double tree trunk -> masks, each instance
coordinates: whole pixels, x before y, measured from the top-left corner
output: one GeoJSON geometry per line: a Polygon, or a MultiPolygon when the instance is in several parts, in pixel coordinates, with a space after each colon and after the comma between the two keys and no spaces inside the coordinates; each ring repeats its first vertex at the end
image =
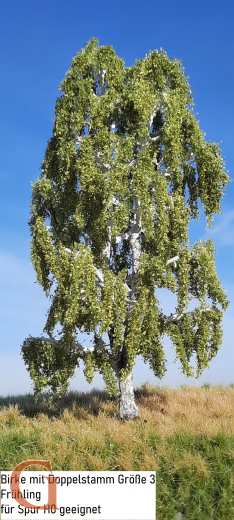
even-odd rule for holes
{"type": "MultiPolygon", "coordinates": [[[[132,371],[123,382],[120,378],[121,370],[126,368],[128,363],[128,357],[126,347],[124,342],[122,349],[118,346],[113,353],[114,326],[111,326],[108,333],[112,354],[110,355],[111,363],[119,384],[120,397],[119,408],[119,415],[120,419],[132,419],[136,417],[140,417],[140,413],[134,399],[133,376],[132,371]]],[[[129,242],[132,252],[132,272],[130,276],[130,284],[131,288],[129,289],[130,297],[130,303],[128,307],[128,313],[131,313],[132,309],[138,298],[137,284],[138,286],[137,275],[141,251],[140,237],[142,230],[142,226],[140,208],[140,202],[134,193],[134,203],[133,212],[134,216],[131,222],[131,229],[127,233],[129,242]]],[[[110,267],[111,247],[111,235],[113,223],[111,218],[108,225],[108,239],[103,251],[103,255],[106,261],[108,268],[110,267]]],[[[115,207],[118,202],[113,195],[112,200],[112,211],[115,211],[115,207]]],[[[128,325],[128,319],[125,320],[125,330],[124,339],[126,338],[128,325]]]]}

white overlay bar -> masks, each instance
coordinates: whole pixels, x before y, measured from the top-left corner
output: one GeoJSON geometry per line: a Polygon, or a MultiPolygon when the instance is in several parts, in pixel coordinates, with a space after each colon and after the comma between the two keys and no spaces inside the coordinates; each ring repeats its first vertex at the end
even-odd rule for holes
{"type": "Polygon", "coordinates": [[[22,471],[17,481],[17,476],[12,477],[13,472],[1,471],[1,520],[15,520],[19,519],[36,520],[70,519],[79,520],[83,517],[87,520],[156,520],[156,471],[151,471],[93,471],[89,472],[83,471],[79,472],[73,471],[56,471],[51,474],[47,471],[22,471]],[[54,490],[55,503],[49,504],[48,500],[49,494],[49,487],[54,490]],[[21,506],[22,496],[32,507],[21,506]],[[42,505],[43,509],[36,509],[42,505]]]}

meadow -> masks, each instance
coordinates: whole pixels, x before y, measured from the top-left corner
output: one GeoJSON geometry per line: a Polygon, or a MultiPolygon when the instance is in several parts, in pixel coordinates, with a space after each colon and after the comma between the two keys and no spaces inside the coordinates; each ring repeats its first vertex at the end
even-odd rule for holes
{"type": "MultiPolygon", "coordinates": [[[[146,384],[135,390],[135,398],[142,417],[129,421],[121,421],[118,417],[118,399],[110,397],[105,391],[93,390],[89,393],[69,392],[61,399],[55,398],[50,406],[46,394],[41,394],[36,405],[31,394],[0,398],[0,469],[11,471],[19,463],[26,460],[50,460],[54,471],[156,471],[157,483],[156,520],[234,520],[234,384],[228,387],[204,385],[202,388],[185,386],[177,389],[146,384]]],[[[28,469],[41,471],[45,468],[32,466],[28,469]]]]}

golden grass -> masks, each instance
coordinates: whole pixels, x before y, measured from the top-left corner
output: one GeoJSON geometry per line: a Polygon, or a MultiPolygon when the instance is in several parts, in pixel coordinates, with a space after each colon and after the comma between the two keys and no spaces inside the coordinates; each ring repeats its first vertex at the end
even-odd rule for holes
{"type": "MultiPolygon", "coordinates": [[[[26,460],[50,460],[54,471],[157,471],[157,514],[160,519],[172,518],[172,510],[187,512],[189,518],[194,518],[194,512],[201,503],[205,515],[198,518],[217,518],[234,519],[233,497],[234,483],[233,471],[234,457],[233,435],[234,431],[234,387],[223,387],[219,386],[207,388],[187,387],[177,389],[153,387],[147,384],[135,391],[135,398],[142,416],[131,421],[121,421],[118,417],[119,400],[111,399],[103,392],[94,391],[89,394],[70,393],[61,401],[55,399],[50,407],[44,395],[36,406],[30,396],[11,398],[11,404],[0,398],[0,439],[1,443],[0,460],[1,469],[10,471],[19,463],[26,460]]],[[[38,466],[29,466],[26,470],[42,471],[46,468],[38,466]]]]}
{"type": "Polygon", "coordinates": [[[217,386],[207,389],[195,387],[188,387],[180,389],[174,389],[166,388],[162,390],[155,390],[155,393],[147,397],[143,397],[138,400],[138,404],[143,418],[147,420],[152,426],[156,427],[157,432],[166,436],[172,435],[182,430],[188,432],[196,434],[201,433],[208,435],[214,435],[222,431],[229,435],[234,434],[234,388],[217,386]]]}
{"type": "Polygon", "coordinates": [[[103,427],[105,423],[105,430],[119,438],[123,430],[132,431],[132,425],[147,420],[147,430],[151,429],[165,436],[169,436],[182,430],[196,434],[201,433],[213,435],[224,430],[225,434],[234,434],[234,388],[217,386],[207,389],[195,387],[188,387],[177,389],[166,388],[158,389],[146,384],[143,388],[135,391],[135,399],[141,414],[141,418],[130,421],[120,421],[118,417],[118,400],[104,402],[100,396],[94,396],[88,404],[78,405],[74,402],[61,411],[59,417],[55,406],[51,405],[50,414],[46,410],[31,418],[23,412],[22,408],[19,404],[0,407],[0,425],[10,425],[16,422],[25,426],[36,421],[37,425],[43,424],[43,428],[49,432],[54,423],[58,432],[58,424],[62,431],[75,425],[87,434],[90,429],[94,428],[93,434],[103,433],[103,427]],[[54,408],[55,415],[52,414],[54,408]]]}
{"type": "MultiPolygon", "coordinates": [[[[164,451],[163,444],[158,446],[157,457],[148,442],[149,437],[158,433],[163,439],[184,432],[194,435],[205,434],[208,438],[220,432],[224,432],[229,435],[234,434],[234,388],[212,387],[208,389],[193,387],[177,389],[165,388],[161,389],[146,385],[135,392],[136,400],[142,417],[131,421],[120,421],[118,417],[118,400],[104,400],[98,395],[87,396],[86,402],[83,396],[82,406],[74,402],[60,411],[60,415],[52,405],[51,411],[54,415],[42,412],[33,417],[29,417],[23,414],[18,405],[0,408],[0,428],[2,435],[6,435],[10,431],[17,429],[18,435],[27,433],[30,438],[28,443],[25,441],[17,446],[18,453],[14,458],[20,461],[35,457],[39,460],[39,456],[55,461],[57,469],[67,467],[71,470],[102,470],[120,470],[131,471],[136,464],[142,469],[147,470],[157,469],[157,462],[156,458],[160,456],[160,450],[164,451]],[[115,456],[111,457],[111,447],[115,447],[115,456]]],[[[200,456],[187,453],[177,464],[193,466],[195,471],[206,474],[206,468],[200,456]]],[[[8,453],[14,457],[14,450],[8,453]]],[[[176,471],[175,466],[172,471],[176,471]]]]}

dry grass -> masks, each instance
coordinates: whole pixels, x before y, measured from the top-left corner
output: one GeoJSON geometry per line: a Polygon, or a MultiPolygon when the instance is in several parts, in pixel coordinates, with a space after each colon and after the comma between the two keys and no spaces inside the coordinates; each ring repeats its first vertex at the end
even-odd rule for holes
{"type": "MultiPolygon", "coordinates": [[[[135,399],[142,417],[133,421],[135,423],[146,419],[149,427],[151,427],[159,433],[168,436],[182,430],[189,431],[193,433],[204,433],[210,435],[223,431],[228,434],[234,434],[234,387],[227,387],[217,386],[205,388],[191,387],[183,387],[179,389],[153,387],[146,383],[140,388],[135,390],[135,399]]],[[[110,399],[104,391],[93,391],[89,394],[82,394],[71,392],[60,401],[55,399],[53,405],[49,405],[45,395],[39,400],[38,404],[34,404],[32,396],[0,398],[0,424],[13,423],[20,413],[20,417],[36,418],[40,420],[44,415],[52,421],[56,419],[65,423],[73,418],[82,424],[95,418],[95,425],[102,424],[125,425],[126,428],[129,421],[120,422],[118,416],[118,399],[110,399]]]]}
{"type": "Polygon", "coordinates": [[[214,435],[222,431],[229,435],[234,434],[234,387],[225,387],[217,386],[205,389],[196,387],[187,387],[179,389],[174,389],[166,388],[162,390],[156,390],[149,396],[140,397],[138,400],[142,417],[148,421],[157,432],[165,436],[169,436],[181,431],[185,431],[194,434],[199,434],[214,435]]]}
{"type": "Polygon", "coordinates": [[[37,448],[49,458],[56,458],[56,467],[61,468],[64,464],[64,459],[72,453],[73,457],[70,462],[70,470],[77,469],[78,459],[74,455],[74,451],[79,453],[79,467],[81,471],[87,469],[87,455],[93,470],[100,470],[115,469],[132,470],[138,458],[139,448],[145,459],[140,458],[145,470],[155,468],[155,457],[147,440],[156,433],[163,439],[179,434],[201,435],[212,436],[222,432],[228,435],[234,435],[234,387],[212,387],[207,389],[194,387],[188,387],[179,389],[163,388],[156,388],[146,384],[135,392],[136,401],[140,409],[141,417],[131,421],[120,421],[118,417],[118,400],[108,400],[107,396],[101,392],[78,396],[73,392],[65,405],[56,401],[50,408],[44,396],[40,404],[31,406],[27,400],[19,398],[18,402],[8,407],[4,406],[0,409],[0,431],[5,435],[17,426],[18,435],[22,432],[35,439],[31,442],[19,444],[18,449],[22,451],[16,459],[25,460],[30,454],[38,452],[37,448]],[[118,455],[110,469],[111,458],[101,456],[105,451],[105,445],[112,445],[117,449],[118,455]],[[38,435],[40,440],[35,440],[38,435]]]}
{"type": "MultiPolygon", "coordinates": [[[[233,472],[234,462],[234,388],[217,386],[208,388],[186,387],[178,389],[153,387],[147,384],[135,391],[135,398],[142,416],[132,421],[121,421],[118,417],[118,400],[109,398],[107,393],[94,390],[88,394],[82,394],[71,392],[61,400],[55,399],[50,407],[45,396],[41,396],[37,405],[34,404],[32,396],[0,398],[0,462],[1,470],[12,470],[16,465],[25,460],[50,460],[54,471],[157,471],[157,519],[168,520],[174,518],[174,512],[182,511],[185,519],[194,518],[194,510],[198,511],[196,520],[212,518],[226,520],[234,520],[234,502],[233,498],[234,486],[233,472]]],[[[44,467],[31,466],[27,469],[42,471],[44,467]]]]}

